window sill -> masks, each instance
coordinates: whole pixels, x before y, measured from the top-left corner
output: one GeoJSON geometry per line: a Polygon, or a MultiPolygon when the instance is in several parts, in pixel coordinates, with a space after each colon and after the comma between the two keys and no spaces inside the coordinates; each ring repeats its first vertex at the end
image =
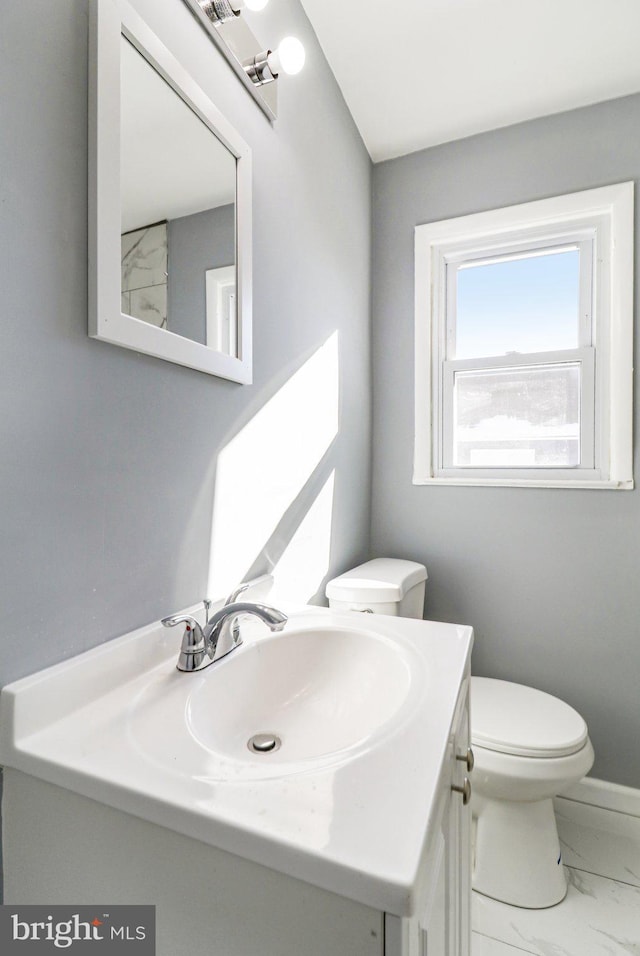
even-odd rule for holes
{"type": "Polygon", "coordinates": [[[633,490],[635,485],[633,479],[618,481],[588,480],[562,480],[540,479],[491,478],[431,477],[426,478],[413,476],[413,485],[506,487],[539,488],[547,489],[554,488],[566,489],[633,490]]]}

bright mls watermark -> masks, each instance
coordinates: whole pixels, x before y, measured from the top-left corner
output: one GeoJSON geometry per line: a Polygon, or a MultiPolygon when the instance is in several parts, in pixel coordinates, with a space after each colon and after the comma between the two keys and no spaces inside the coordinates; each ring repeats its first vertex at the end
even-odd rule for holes
{"type": "Polygon", "coordinates": [[[6,905],[0,906],[0,954],[6,956],[69,952],[74,956],[127,953],[131,956],[155,956],[155,905],[120,905],[108,906],[101,904],[96,906],[80,906],[6,905]]]}

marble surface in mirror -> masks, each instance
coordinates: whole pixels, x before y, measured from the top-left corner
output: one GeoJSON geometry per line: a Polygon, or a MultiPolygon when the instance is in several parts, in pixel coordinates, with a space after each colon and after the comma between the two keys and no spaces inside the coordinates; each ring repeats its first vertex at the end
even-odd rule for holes
{"type": "Polygon", "coordinates": [[[167,233],[167,223],[159,223],[155,225],[125,233],[121,236],[122,250],[122,272],[121,281],[123,313],[143,320],[162,328],[167,328],[168,240],[167,233]]]}

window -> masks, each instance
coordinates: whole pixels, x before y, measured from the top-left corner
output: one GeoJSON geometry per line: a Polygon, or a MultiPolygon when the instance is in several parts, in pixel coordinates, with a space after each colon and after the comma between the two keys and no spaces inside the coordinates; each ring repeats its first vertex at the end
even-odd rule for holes
{"type": "Polygon", "coordinates": [[[416,417],[414,483],[492,484],[632,488],[633,183],[627,183],[416,227],[416,417]]]}

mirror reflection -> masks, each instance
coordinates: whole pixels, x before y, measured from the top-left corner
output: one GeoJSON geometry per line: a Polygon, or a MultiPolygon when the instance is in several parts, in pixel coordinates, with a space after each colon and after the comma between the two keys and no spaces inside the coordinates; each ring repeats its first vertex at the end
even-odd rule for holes
{"type": "Polygon", "coordinates": [[[122,250],[121,289],[123,313],[208,346],[227,355],[238,357],[236,290],[236,158],[129,41],[123,36],[121,42],[121,213],[122,250]]]}

